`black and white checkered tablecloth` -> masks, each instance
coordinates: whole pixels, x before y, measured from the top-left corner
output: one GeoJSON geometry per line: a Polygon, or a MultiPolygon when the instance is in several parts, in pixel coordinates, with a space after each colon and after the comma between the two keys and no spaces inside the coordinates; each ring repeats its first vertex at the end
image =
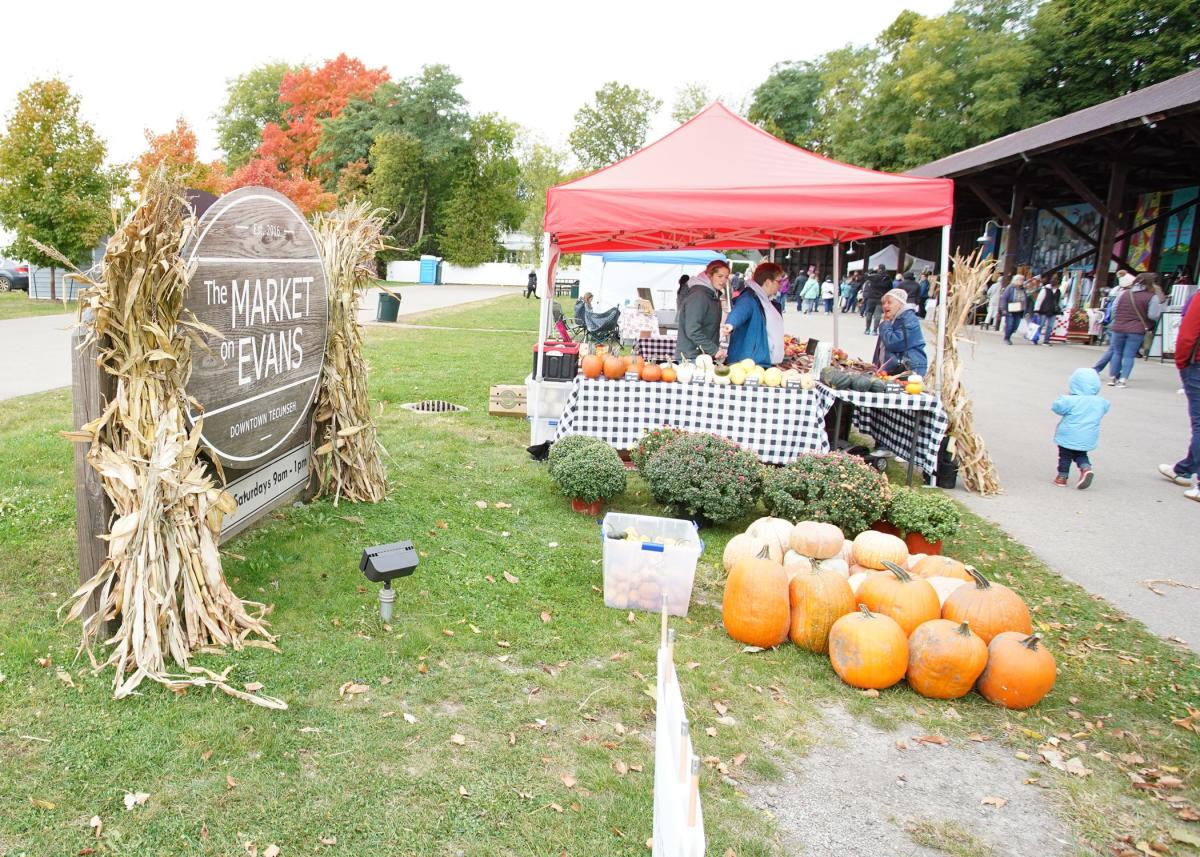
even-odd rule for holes
{"type": "Polygon", "coordinates": [[[576,378],[554,439],[575,433],[598,437],[618,449],[633,449],[647,431],[667,425],[690,431],[716,433],[756,453],[764,463],[787,464],[804,454],[829,452],[829,442],[823,421],[834,400],[831,391],[819,387],[811,390],[690,383],[686,384],[576,378]]]}
{"type": "Polygon", "coordinates": [[[936,474],[938,453],[948,425],[948,418],[938,397],[928,393],[914,395],[902,392],[894,393],[871,393],[832,389],[818,383],[818,388],[826,390],[835,398],[854,405],[853,425],[859,431],[874,438],[877,444],[906,459],[912,454],[913,428],[920,418],[917,434],[917,451],[914,464],[930,477],[936,474]]]}
{"type": "Polygon", "coordinates": [[[655,363],[674,362],[677,346],[677,338],[673,336],[652,336],[635,339],[633,349],[635,354],[640,356],[648,362],[655,363]]]}

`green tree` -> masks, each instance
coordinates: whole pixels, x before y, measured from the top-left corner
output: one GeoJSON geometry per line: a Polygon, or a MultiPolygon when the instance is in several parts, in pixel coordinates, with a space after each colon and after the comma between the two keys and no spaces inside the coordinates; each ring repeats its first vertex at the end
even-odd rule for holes
{"type": "Polygon", "coordinates": [[[459,165],[451,194],[444,207],[440,246],[447,259],[457,264],[471,266],[494,260],[498,247],[498,229],[503,228],[514,229],[520,224],[524,213],[518,197],[520,167],[515,154],[516,126],[490,113],[471,120],[467,155],[459,165]]]}
{"type": "Polygon", "coordinates": [[[595,94],[594,102],[586,104],[577,111],[574,118],[574,127],[569,136],[569,144],[582,165],[590,170],[601,168],[628,156],[643,146],[653,117],[662,106],[662,101],[654,97],[649,91],[611,81],[604,84],[595,94]]]}
{"type": "Polygon", "coordinates": [[[863,154],[858,150],[873,131],[864,122],[864,115],[870,102],[879,52],[875,46],[847,46],[828,52],[815,63],[820,82],[816,104],[817,119],[812,130],[815,150],[834,158],[853,163],[864,163],[863,154]]]}
{"type": "Polygon", "coordinates": [[[283,124],[285,107],[280,98],[280,85],[284,77],[301,67],[282,62],[275,62],[261,65],[227,82],[226,87],[227,97],[222,111],[215,117],[217,121],[218,142],[230,170],[243,166],[251,159],[260,143],[263,129],[268,123],[283,124]]]}
{"type": "Polygon", "coordinates": [[[520,167],[518,193],[525,212],[520,229],[534,237],[534,259],[538,265],[541,261],[541,236],[543,231],[547,190],[564,181],[566,154],[540,141],[533,141],[523,146],[519,160],[520,167]]]}
{"type": "Polygon", "coordinates": [[[379,136],[371,147],[369,157],[370,171],[366,178],[367,193],[371,203],[389,211],[389,238],[401,255],[414,257],[427,249],[426,238],[430,225],[430,205],[427,166],[424,160],[421,142],[411,135],[397,131],[390,131],[379,136]]]}
{"type": "Polygon", "coordinates": [[[786,62],[774,65],[766,80],[755,89],[748,119],[769,132],[789,142],[808,148],[815,146],[814,133],[820,119],[818,102],[823,86],[820,69],[816,64],[808,62],[786,62]]]}
{"type": "Polygon", "coordinates": [[[685,123],[692,118],[714,100],[706,86],[698,82],[689,82],[677,90],[676,97],[672,107],[671,114],[672,120],[677,124],[685,123]]]}
{"type": "Polygon", "coordinates": [[[1046,0],[1033,17],[1028,38],[1037,67],[1027,81],[1026,96],[1037,103],[1041,117],[1048,118],[1082,109],[1182,74],[1200,65],[1200,18],[1193,0],[1046,0]]]}
{"type": "Polygon", "coordinates": [[[106,148],[91,126],[79,117],[79,100],[60,79],[37,81],[18,94],[16,107],[7,120],[7,133],[0,137],[0,226],[15,232],[15,241],[4,249],[7,255],[51,268],[51,299],[55,298],[55,268],[57,260],[37,249],[33,240],[53,248],[75,262],[82,263],[109,226],[111,205],[119,174],[104,168],[106,148]]]}

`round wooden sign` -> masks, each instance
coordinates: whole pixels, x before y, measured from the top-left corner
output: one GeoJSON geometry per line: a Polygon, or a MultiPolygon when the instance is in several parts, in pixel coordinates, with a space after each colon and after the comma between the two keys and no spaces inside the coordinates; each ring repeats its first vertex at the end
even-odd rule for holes
{"type": "Polygon", "coordinates": [[[245,187],[221,197],[204,212],[186,254],[193,267],[185,303],[198,320],[218,332],[199,334],[209,350],[194,347],[188,393],[202,406],[190,419],[203,418],[202,439],[227,469],[246,470],[307,440],[307,418],[321,377],[328,326],[327,284],[315,237],[302,213],[283,195],[265,188],[245,187]]]}

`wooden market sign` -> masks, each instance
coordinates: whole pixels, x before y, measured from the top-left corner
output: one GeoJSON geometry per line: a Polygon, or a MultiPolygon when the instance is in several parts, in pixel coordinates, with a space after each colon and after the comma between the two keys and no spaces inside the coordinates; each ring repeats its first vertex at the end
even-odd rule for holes
{"type": "Polygon", "coordinates": [[[250,186],[222,196],[205,211],[185,252],[192,269],[185,305],[199,320],[219,333],[201,336],[208,350],[194,347],[188,393],[201,407],[188,417],[194,422],[202,417],[202,441],[227,474],[227,488],[237,501],[239,510],[226,521],[222,536],[231,535],[300,491],[307,481],[310,421],[325,355],[328,320],[328,288],[315,237],[302,213],[282,193],[250,186]]]}

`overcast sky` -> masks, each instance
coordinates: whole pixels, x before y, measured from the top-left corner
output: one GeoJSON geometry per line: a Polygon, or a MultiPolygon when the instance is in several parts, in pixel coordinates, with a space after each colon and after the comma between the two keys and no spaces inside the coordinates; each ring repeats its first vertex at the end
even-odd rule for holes
{"type": "Polygon", "coordinates": [[[575,111],[607,80],[648,88],[665,103],[651,134],[656,137],[671,129],[670,108],[679,86],[696,80],[734,107],[747,97],[776,62],[811,58],[848,42],[868,42],[905,7],[933,16],[948,9],[950,0],[852,0],[848,2],[706,2],[560,2],[470,3],[447,0],[424,3],[278,3],[214,1],[207,3],[34,1],[6,4],[1,19],[6,36],[0,72],[0,116],[10,116],[17,92],[34,80],[60,75],[82,100],[82,113],[108,143],[110,161],[131,161],[144,147],[143,129],[164,132],[181,114],[197,132],[204,158],[217,157],[214,116],[224,103],[226,80],[270,60],[316,64],[343,51],[372,67],[385,66],[394,79],[412,75],[424,64],[445,63],[464,80],[461,88],[473,112],[497,112],[556,145],[565,146],[575,111]]]}

